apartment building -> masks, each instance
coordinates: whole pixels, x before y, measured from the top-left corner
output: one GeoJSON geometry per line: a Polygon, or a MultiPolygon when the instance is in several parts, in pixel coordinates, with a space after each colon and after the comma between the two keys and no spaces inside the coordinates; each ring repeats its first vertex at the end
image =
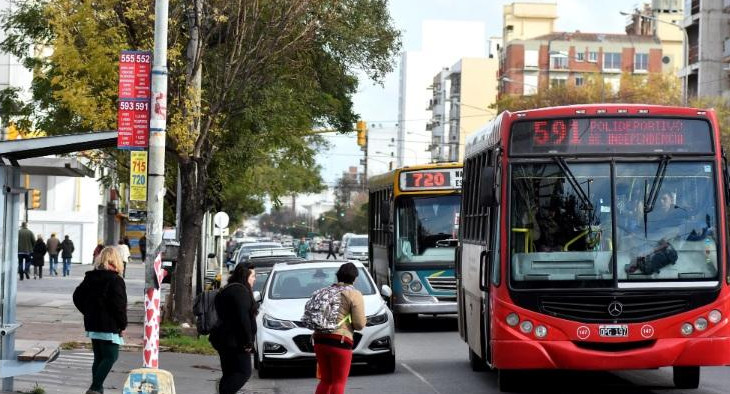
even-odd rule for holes
{"type": "Polygon", "coordinates": [[[688,43],[688,55],[687,66],[679,73],[686,85],[689,98],[695,97],[730,96],[730,85],[728,77],[730,70],[730,0],[685,0],[684,15],[682,25],[687,33],[688,43]]]}
{"type": "Polygon", "coordinates": [[[475,131],[486,122],[495,116],[495,110],[488,108],[497,100],[498,82],[497,78],[499,66],[497,53],[501,48],[501,38],[492,37],[490,41],[490,57],[478,58],[462,58],[450,67],[444,68],[434,76],[432,88],[433,96],[429,104],[431,112],[431,119],[426,127],[432,133],[431,152],[431,161],[438,162],[463,160],[466,137],[475,131]]]}
{"type": "Polygon", "coordinates": [[[662,71],[662,46],[660,40],[654,36],[638,35],[584,33],[577,32],[556,32],[532,38],[507,42],[502,54],[500,66],[500,94],[530,95],[549,86],[559,86],[563,85],[579,86],[583,84],[587,74],[600,74],[615,90],[619,88],[621,74],[625,72],[644,74],[662,71]]]}

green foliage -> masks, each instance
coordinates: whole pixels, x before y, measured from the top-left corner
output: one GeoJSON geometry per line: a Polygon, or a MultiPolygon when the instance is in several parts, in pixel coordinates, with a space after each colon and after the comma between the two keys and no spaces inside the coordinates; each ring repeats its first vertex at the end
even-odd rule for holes
{"type": "Polygon", "coordinates": [[[704,97],[700,98],[695,98],[689,101],[689,107],[708,109],[715,109],[721,133],[721,144],[727,151],[730,150],[730,99],[723,97],[704,97]]]}
{"type": "Polygon", "coordinates": [[[511,95],[503,95],[492,107],[500,112],[505,110],[514,111],[556,106],[595,103],[638,103],[662,105],[679,105],[681,90],[678,79],[671,74],[651,73],[653,74],[642,75],[622,74],[620,88],[616,91],[598,75],[586,74],[584,78],[584,84],[578,87],[572,86],[559,86],[539,90],[536,94],[527,96],[511,95]]]}
{"type": "Polygon", "coordinates": [[[164,325],[160,327],[160,346],[167,348],[170,352],[212,355],[217,354],[215,350],[210,343],[207,335],[203,336],[197,336],[185,335],[179,327],[174,325],[164,325]]]}
{"type": "Polygon", "coordinates": [[[30,390],[25,392],[25,393],[30,394],[45,394],[46,392],[46,390],[40,385],[36,382],[35,381],[34,387],[30,390]]]}

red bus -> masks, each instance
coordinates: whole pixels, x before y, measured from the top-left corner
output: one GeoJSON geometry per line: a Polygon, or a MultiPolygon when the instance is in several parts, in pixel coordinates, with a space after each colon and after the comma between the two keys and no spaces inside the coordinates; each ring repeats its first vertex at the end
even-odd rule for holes
{"type": "Polygon", "coordinates": [[[460,240],[456,269],[460,336],[468,343],[470,363],[474,369],[497,368],[499,389],[512,392],[520,380],[520,369],[616,370],[672,367],[676,387],[698,388],[701,366],[730,365],[729,287],[726,216],[728,196],[728,170],[714,110],[642,105],[607,104],[571,106],[502,113],[467,141],[464,166],[460,240]]]}

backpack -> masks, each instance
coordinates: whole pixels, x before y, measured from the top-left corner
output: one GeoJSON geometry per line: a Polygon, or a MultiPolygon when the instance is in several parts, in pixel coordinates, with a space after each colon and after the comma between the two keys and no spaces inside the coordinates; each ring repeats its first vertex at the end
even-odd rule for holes
{"type": "Polygon", "coordinates": [[[344,286],[334,285],[327,287],[315,291],[305,305],[304,314],[302,318],[302,322],[306,327],[316,331],[325,332],[334,332],[347,318],[343,319],[342,321],[338,321],[340,308],[342,301],[341,292],[353,289],[352,285],[344,286]]]}
{"type": "Polygon", "coordinates": [[[196,320],[196,327],[199,335],[209,335],[220,323],[215,304],[215,299],[219,292],[225,290],[228,286],[237,285],[243,285],[239,283],[233,283],[226,285],[223,289],[219,289],[206,291],[198,295],[194,300],[193,310],[196,320]]]}

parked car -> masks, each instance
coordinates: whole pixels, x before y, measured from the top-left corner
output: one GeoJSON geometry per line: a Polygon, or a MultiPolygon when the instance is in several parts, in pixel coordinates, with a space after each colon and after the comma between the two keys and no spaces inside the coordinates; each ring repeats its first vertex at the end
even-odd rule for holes
{"type": "MultiPolygon", "coordinates": [[[[326,260],[275,264],[262,292],[254,292],[254,297],[261,301],[259,312],[257,318],[257,333],[255,346],[254,365],[260,377],[264,378],[272,374],[272,369],[278,366],[305,365],[314,363],[315,356],[311,339],[312,331],[304,326],[301,320],[306,302],[314,291],[336,282],[336,275],[339,265],[326,260]]],[[[383,372],[393,373],[395,367],[395,334],[393,316],[382,297],[390,297],[393,291],[387,286],[382,286],[382,296],[367,270],[361,263],[355,262],[360,274],[353,285],[363,294],[367,321],[366,328],[354,334],[353,364],[365,363],[383,372]]]]}
{"type": "Polygon", "coordinates": [[[346,260],[368,262],[368,235],[353,235],[348,239],[344,257],[346,260]]]}
{"type": "Polygon", "coordinates": [[[171,283],[173,273],[174,273],[178,257],[180,244],[176,236],[176,231],[173,227],[169,229],[163,229],[162,240],[163,245],[161,254],[162,264],[162,268],[168,273],[163,279],[162,283],[171,283]]]}
{"type": "Polygon", "coordinates": [[[228,268],[232,270],[236,265],[247,261],[249,256],[253,251],[260,250],[275,249],[284,247],[280,243],[276,242],[257,242],[255,243],[250,243],[242,244],[238,251],[235,262],[236,263],[228,268]]]}
{"type": "Polygon", "coordinates": [[[347,233],[343,235],[340,246],[339,250],[339,254],[341,255],[345,255],[344,254],[347,244],[348,239],[354,235],[353,233],[347,233]]]}

